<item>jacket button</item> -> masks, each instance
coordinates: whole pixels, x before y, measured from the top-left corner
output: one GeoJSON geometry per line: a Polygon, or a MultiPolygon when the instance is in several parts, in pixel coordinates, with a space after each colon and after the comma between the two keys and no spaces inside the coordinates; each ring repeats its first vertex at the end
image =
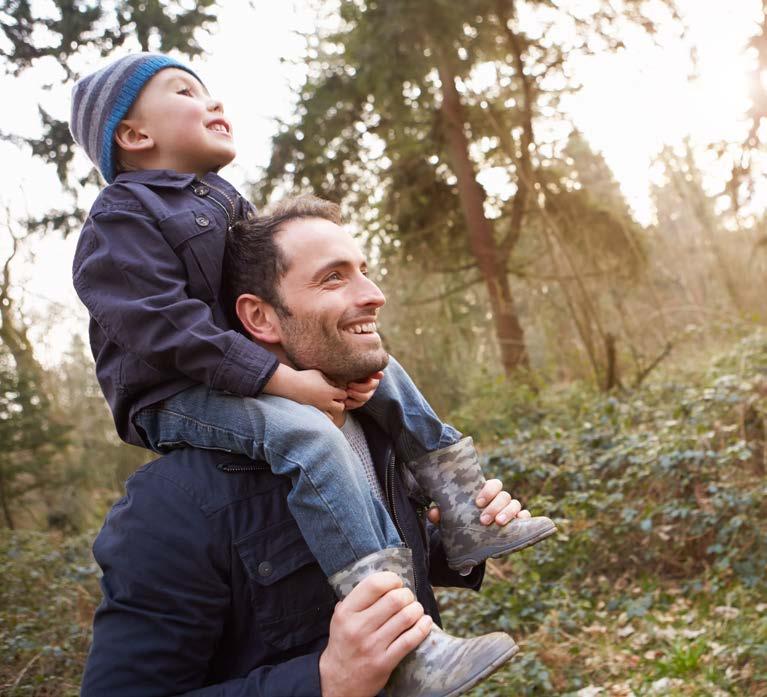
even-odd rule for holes
{"type": "Polygon", "coordinates": [[[267,561],[263,561],[258,566],[258,571],[259,575],[263,577],[267,577],[271,575],[273,571],[273,567],[271,563],[267,561]]]}
{"type": "Polygon", "coordinates": [[[196,217],[196,222],[199,226],[203,227],[207,227],[210,223],[209,218],[203,215],[199,215],[201,216],[196,217]]]}
{"type": "Polygon", "coordinates": [[[202,185],[196,185],[193,190],[195,195],[200,196],[205,196],[209,193],[210,189],[206,186],[202,185]]]}

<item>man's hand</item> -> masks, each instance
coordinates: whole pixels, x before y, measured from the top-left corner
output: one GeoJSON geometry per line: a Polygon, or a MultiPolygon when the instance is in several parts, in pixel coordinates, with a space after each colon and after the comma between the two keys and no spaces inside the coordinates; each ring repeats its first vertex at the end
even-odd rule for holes
{"type": "Polygon", "coordinates": [[[263,390],[267,393],[287,398],[297,402],[314,406],[324,413],[333,421],[344,412],[344,401],[347,397],[346,390],[336,387],[318,370],[296,370],[284,364],[280,364],[263,390]]]}
{"type": "Polygon", "coordinates": [[[372,396],[380,383],[380,381],[383,377],[383,371],[377,371],[371,375],[364,381],[348,383],[346,390],[346,398],[344,402],[345,408],[349,410],[358,408],[364,405],[372,396]]]}
{"type": "Polygon", "coordinates": [[[322,697],[373,697],[384,687],[391,673],[403,658],[427,637],[433,622],[408,589],[404,588],[402,581],[395,573],[379,572],[366,577],[343,601],[337,604],[330,625],[328,645],[321,655],[319,661],[322,697]]]}
{"type": "MultiPolygon", "coordinates": [[[[503,490],[502,482],[497,479],[487,480],[476,499],[476,505],[483,510],[480,517],[480,522],[484,525],[489,525],[494,522],[502,527],[514,518],[523,519],[532,517],[530,512],[522,508],[521,504],[517,499],[513,499],[509,493],[503,490]]],[[[438,524],[440,517],[439,510],[436,506],[428,510],[428,516],[432,523],[438,524]]]]}

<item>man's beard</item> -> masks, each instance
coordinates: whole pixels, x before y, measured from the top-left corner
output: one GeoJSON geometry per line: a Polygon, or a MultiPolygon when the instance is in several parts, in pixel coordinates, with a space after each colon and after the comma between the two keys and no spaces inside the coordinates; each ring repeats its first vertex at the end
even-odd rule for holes
{"type": "MultiPolygon", "coordinates": [[[[344,334],[337,326],[328,327],[324,324],[320,315],[311,314],[301,317],[293,314],[280,318],[284,336],[282,346],[286,356],[297,369],[317,369],[332,381],[340,385],[363,380],[373,373],[386,367],[389,357],[379,340],[376,346],[365,347],[354,345],[353,335],[349,333],[349,339],[345,341],[344,334]]],[[[350,323],[354,319],[347,319],[345,323],[350,323]]]]}

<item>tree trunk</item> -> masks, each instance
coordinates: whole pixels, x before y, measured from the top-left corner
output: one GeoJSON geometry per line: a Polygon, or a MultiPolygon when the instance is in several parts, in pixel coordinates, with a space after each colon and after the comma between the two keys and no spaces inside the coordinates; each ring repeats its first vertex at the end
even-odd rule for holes
{"type": "Polygon", "coordinates": [[[15,526],[13,518],[8,504],[5,487],[5,478],[3,472],[2,465],[0,465],[0,507],[2,510],[4,520],[7,528],[14,530],[15,526]]]}
{"type": "Polygon", "coordinates": [[[452,168],[456,176],[460,202],[468,236],[470,249],[476,260],[488,293],[504,371],[508,376],[520,367],[527,367],[529,362],[524,339],[524,331],[519,321],[513,296],[506,270],[506,259],[495,239],[492,223],[484,215],[484,192],[475,177],[474,166],[469,156],[468,142],[464,130],[463,110],[455,84],[455,76],[444,57],[438,67],[443,96],[440,112],[443,118],[452,168]]]}
{"type": "Polygon", "coordinates": [[[13,357],[16,367],[17,373],[24,375],[35,384],[42,385],[43,369],[35,357],[33,349],[23,322],[17,315],[15,304],[11,296],[11,277],[10,266],[19,248],[21,238],[12,233],[9,224],[8,229],[11,234],[13,244],[11,253],[4,263],[0,283],[0,342],[4,343],[13,357]]]}

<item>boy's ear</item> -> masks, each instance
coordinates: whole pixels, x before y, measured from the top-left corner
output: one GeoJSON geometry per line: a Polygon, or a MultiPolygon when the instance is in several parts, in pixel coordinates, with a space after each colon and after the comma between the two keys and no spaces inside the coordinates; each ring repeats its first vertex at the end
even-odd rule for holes
{"type": "Polygon", "coordinates": [[[246,332],[254,339],[260,342],[274,344],[281,343],[281,339],[277,314],[271,305],[256,295],[248,294],[242,294],[237,299],[235,305],[236,314],[246,332]]]}
{"type": "Polygon", "coordinates": [[[123,150],[127,152],[136,152],[148,150],[154,146],[153,138],[141,126],[138,121],[130,119],[125,119],[118,124],[115,130],[114,139],[116,144],[123,150]]]}

